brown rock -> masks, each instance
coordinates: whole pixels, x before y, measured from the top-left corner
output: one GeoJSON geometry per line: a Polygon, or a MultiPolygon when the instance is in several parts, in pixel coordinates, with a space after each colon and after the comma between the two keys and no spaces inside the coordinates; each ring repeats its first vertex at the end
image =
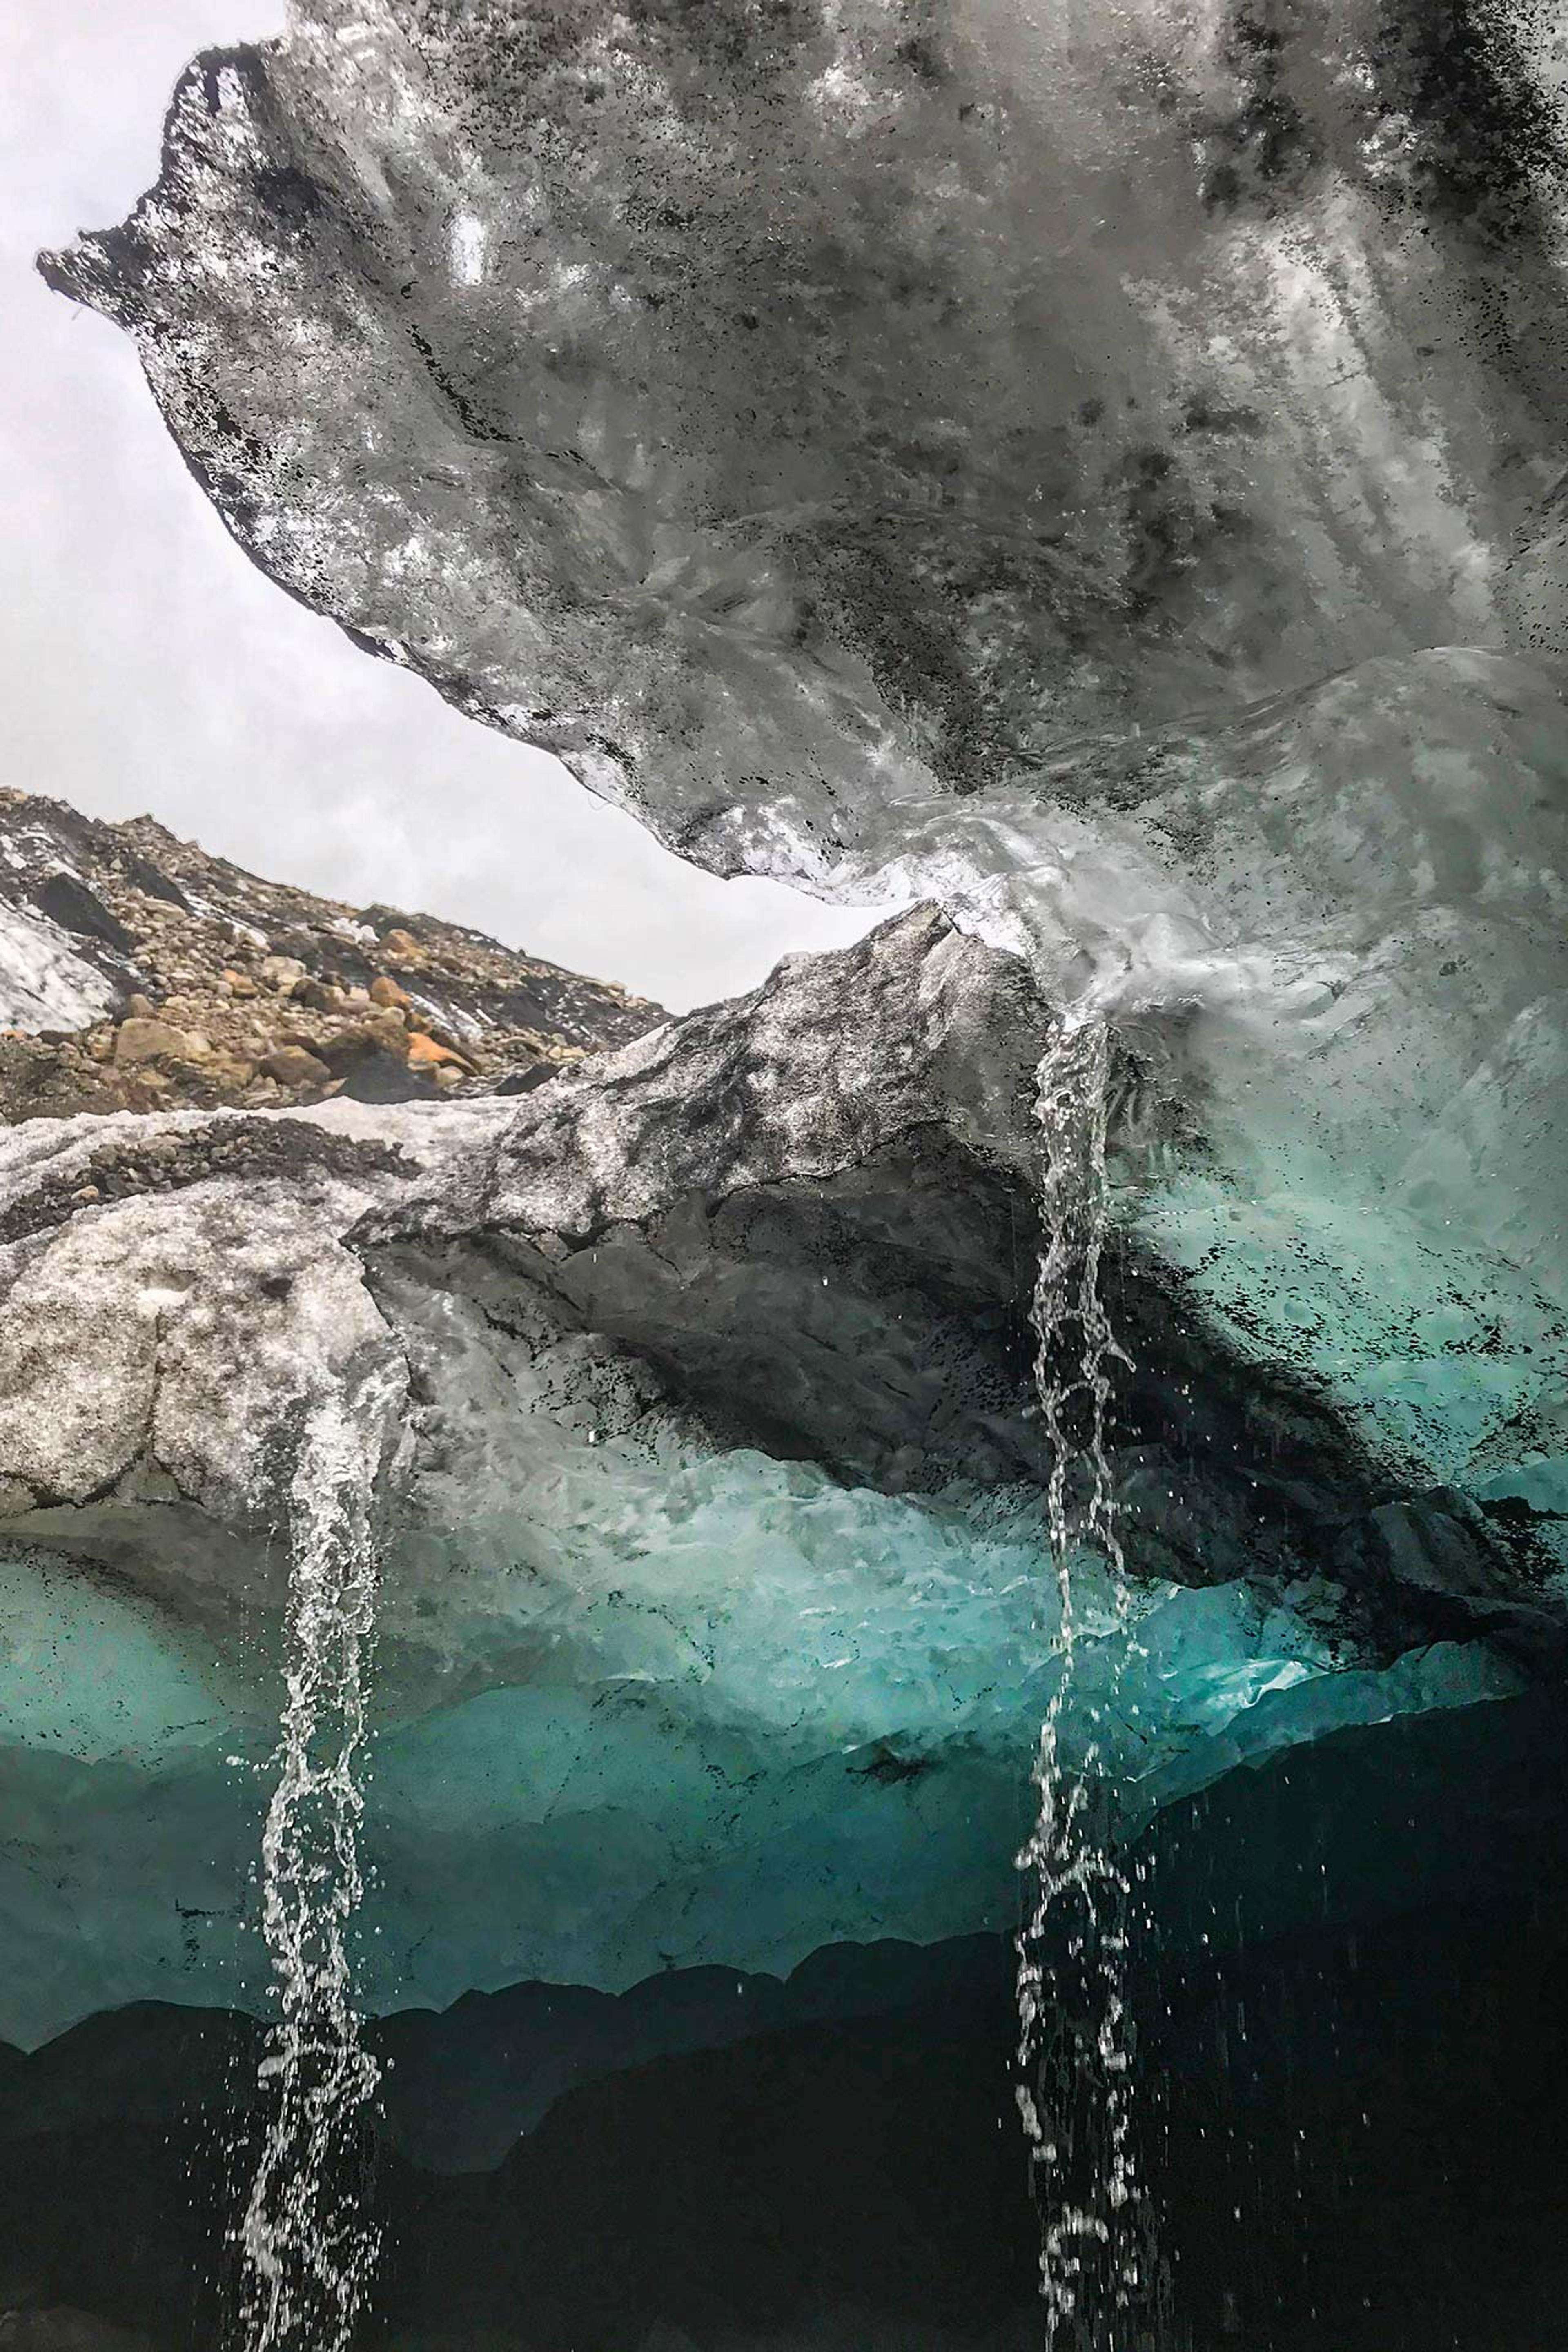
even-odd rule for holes
{"type": "MultiPolygon", "coordinates": [[[[451,1029],[432,1019],[421,1019],[417,1025],[430,1035],[434,1041],[461,1057],[472,1061],[473,1050],[468,1041],[451,1029]]],[[[408,1023],[411,1028],[416,1024],[411,1015],[408,1023]]]]}
{"type": "Polygon", "coordinates": [[[114,1046],[114,1061],[124,1064],[158,1060],[187,1061],[203,1059],[211,1051],[206,1040],[195,1033],[186,1032],[155,1017],[136,1016],[125,1018],[117,1030],[114,1046]]]}
{"type": "Polygon", "coordinates": [[[367,1022],[343,1025],[321,1039],[313,1050],[334,1074],[341,1074],[369,1055],[385,1050],[386,1039],[381,1028],[367,1022]]]}
{"type": "Polygon", "coordinates": [[[60,836],[60,857],[129,933],[133,958],[112,1015],[85,1021],[79,1031],[0,1039],[0,1122],[130,1109],[320,1102],[338,1077],[363,1100],[429,1098],[451,1087],[437,1072],[478,1072],[458,1092],[500,1076],[527,1043],[510,1034],[513,1024],[536,1024],[553,1057],[563,1042],[552,1032],[556,999],[571,1008],[571,1025],[597,1043],[616,1044],[640,1025],[619,1010],[626,998],[428,918],[379,907],[361,917],[307,893],[263,884],[144,822],[116,829],[63,814],[53,804],[0,790],[0,846],[15,847],[37,884],[60,836]],[[260,1073],[259,1064],[288,1047],[310,1058],[290,1064],[289,1085],[260,1073]],[[472,1006],[480,1026],[445,1007],[449,982],[454,1003],[472,1006]],[[353,1027],[369,1034],[330,1050],[334,1034],[353,1027]],[[312,1077],[312,1063],[331,1069],[332,1078],[312,1077]],[[430,1041],[411,1050],[411,1032],[430,1041]]]}
{"type": "Polygon", "coordinates": [[[310,1051],[296,1045],[279,1047],[262,1057],[260,1067],[263,1073],[281,1086],[289,1088],[325,1086],[332,1076],[325,1063],[310,1051]]]}
{"type": "Polygon", "coordinates": [[[437,1068],[448,1066],[457,1073],[472,1072],[473,1066],[465,1056],[440,1044],[425,1033],[414,1033],[408,1036],[405,1057],[411,1068],[437,1068]]]}
{"type": "Polygon", "coordinates": [[[259,967],[259,977],[266,985],[279,994],[291,996],[297,985],[306,977],[306,967],[298,958],[274,954],[263,960],[259,967]]]}
{"type": "Polygon", "coordinates": [[[310,1009],[323,1012],[342,1009],[343,1003],[342,992],[334,985],[308,977],[296,983],[293,992],[295,1000],[310,1009]]]}

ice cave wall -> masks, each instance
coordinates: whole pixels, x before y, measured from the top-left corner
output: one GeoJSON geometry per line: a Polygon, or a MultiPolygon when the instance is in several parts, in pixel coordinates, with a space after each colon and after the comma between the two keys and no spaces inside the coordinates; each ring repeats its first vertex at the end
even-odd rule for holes
{"type": "MultiPolygon", "coordinates": [[[[315,1387],[390,1371],[400,1403],[384,1465],[385,1585],[363,1983],[372,2007],[463,2002],[439,2023],[390,2018],[387,2044],[470,2076],[436,2142],[394,2116],[436,2162],[490,2161],[579,2069],[726,2040],[718,2010],[779,2021],[921,1980],[939,2006],[958,1937],[1012,1921],[1021,1776],[1050,1675],[1025,1300],[1038,1237],[1034,1066],[1066,1004],[1113,1023],[1111,1313],[1124,1342],[1112,1460],[1135,1575],[1136,1665],[1113,1691],[1095,1647],[1104,1583],[1081,1564],[1090,1639],[1068,1754],[1097,1706],[1120,1820],[1163,1871],[1155,1969],[1261,1937],[1244,1996],[1337,2030],[1312,1936],[1331,1916],[1342,1993],[1368,1921],[1396,2005],[1411,1955],[1500,1953],[1560,1874],[1568,1385],[1562,1249],[1564,1090],[1563,81],[1549,15],[1447,1],[1028,9],[963,0],[643,7],[300,0],[280,42],[198,58],[175,91],[159,182],[125,223],[44,262],[51,281],[125,324],[179,446],[243,548],[279,583],[485,722],[548,747],[694,859],[927,909],[516,1103],[75,1123],[5,1143],[0,1339],[5,1536],[0,1936],[17,1958],[0,2032],[27,2042],[114,2001],[258,2004],[262,1973],[246,1890],[277,1693],[279,1476],[315,1387]]],[[[1244,2222],[1205,2168],[1205,2121],[1167,2185],[1244,2222]]],[[[1169,2066],[1227,2011],[1163,2017],[1169,2066]]],[[[27,2096],[100,2063],[61,2045],[27,2096]]],[[[114,2059],[174,2029],[135,2011],[114,2059]]]]}
{"type": "MultiPolygon", "coordinates": [[[[822,1945],[892,1936],[927,1943],[1008,1921],[1025,1755],[1053,1672],[1023,1300],[1036,1246],[1034,1066],[1052,1018],[1024,964],[921,909],[841,955],[790,962],[755,998],[696,1015],[518,1100],[35,1124],[10,1134],[0,1356],[8,1572],[1,1698],[10,1838],[0,1883],[12,1990],[0,2034],[29,2042],[92,2010],[139,1998],[255,2002],[265,1980],[247,1889],[272,1732],[282,1571],[277,1499],[299,1421],[322,1386],[393,1374],[376,1754],[366,1838],[376,1873],[363,1972],[372,2005],[434,2004],[530,1977],[618,1990],[668,1966],[788,1969],[822,1945]]],[[[1115,1690],[1092,1655],[1098,1572],[1085,1563],[1086,1664],[1069,1745],[1095,1712],[1129,1824],[1245,1760],[1351,1724],[1510,1696],[1557,1650],[1559,1618],[1533,1534],[1450,1493],[1402,1485],[1324,1387],[1251,1362],[1129,1235],[1117,1309],[1139,1365],[1118,1419],[1117,1470],[1130,1512],[1141,1657],[1115,1690]]],[[[1129,1051],[1119,1092],[1118,1146],[1130,1169],[1178,1150],[1182,1114],[1129,1051]]]]}
{"type": "Polygon", "coordinates": [[[1301,1363],[1405,1472],[1551,1512],[1564,1503],[1560,1127],[1566,1115],[1562,561],[1563,118],[1556,52],[1540,13],[1342,0],[1331,6],[1019,10],[942,0],[605,10],[308,1],[280,41],[197,59],[174,94],[159,182],[125,223],[44,262],[52,281],[128,327],[172,430],[241,545],[280,583],[484,720],[550,747],[690,857],[847,894],[933,898],[970,929],[1029,954],[1057,996],[1159,1020],[1203,1155],[1147,1175],[1139,1214],[1149,1252],[1183,1271],[1240,1353],[1301,1363]]]}
{"type": "Polygon", "coordinates": [[[1439,644],[1521,648],[1554,639],[1562,402],[1561,72],[1545,16],[1368,0],[1318,5],[1026,9],[952,0],[637,7],[304,0],[281,40],[199,58],[175,93],[159,184],[125,223],[46,263],[54,280],[131,328],[174,431],[244,546],[273,574],[489,721],[554,748],[695,856],[742,856],[752,818],[786,864],[868,843],[898,803],[1004,785],[1073,734],[1238,705],[1364,659],[1439,644]]]}

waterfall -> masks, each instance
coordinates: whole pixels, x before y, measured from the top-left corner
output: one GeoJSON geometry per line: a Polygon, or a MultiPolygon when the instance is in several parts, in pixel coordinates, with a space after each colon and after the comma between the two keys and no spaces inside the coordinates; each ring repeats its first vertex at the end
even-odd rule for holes
{"type": "Polygon", "coordinates": [[[1157,2284],[1151,2215],[1134,2147],[1132,2056],[1125,1980],[1135,1891],[1106,1823],[1096,1819],[1098,1710],[1089,1709],[1090,1742],[1071,1769],[1063,1760],[1060,1731],[1075,1689],[1079,1619],[1074,1563],[1087,1554],[1110,1572],[1116,1677],[1131,1643],[1130,1595],[1108,1452],[1108,1418],[1113,1367],[1131,1367],[1109,1321],[1100,1286],[1109,1202],[1106,1156],[1110,1040],[1102,1019],[1068,1014],[1039,1065],[1036,1112],[1043,1132],[1042,1250],[1032,1303],[1036,1384],[1050,1462],[1047,1497],[1047,1534],[1058,1581],[1057,1677],[1042,1726],[1034,1777],[1039,1804],[1035,1826],[1016,1861],[1030,1881],[1028,1912],[1017,1939],[1017,2102],[1029,2146],[1032,2182],[1041,2222],[1040,2281],[1050,2352],[1149,2352],[1157,2284]]]}
{"type": "Polygon", "coordinates": [[[262,1842],[262,1927],[272,1966],[279,2011],[259,2074],[268,2102],[265,2134],[238,2237],[242,2256],[241,2314],[244,2352],[346,2352],[379,2251],[379,2231],[365,2211],[359,2162],[363,2110],[376,2086],[380,2068],[363,2044],[348,1937],[364,1889],[358,1841],[363,1802],[357,1772],[365,1737],[367,1685],[379,1580],[373,1511],[386,1398],[376,1389],[352,1398],[336,1387],[310,1411],[291,1483],[289,1511],[289,1573],[281,1738],[262,1842]]]}

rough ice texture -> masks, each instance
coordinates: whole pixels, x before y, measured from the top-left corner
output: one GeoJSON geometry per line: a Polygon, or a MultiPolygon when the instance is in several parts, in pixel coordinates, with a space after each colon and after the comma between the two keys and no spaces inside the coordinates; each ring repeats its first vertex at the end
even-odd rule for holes
{"type": "MultiPolygon", "coordinates": [[[[0,1488],[8,1508],[0,1752],[19,1837],[0,1860],[0,1916],[18,1962],[0,2032],[26,2041],[115,2000],[256,1998],[260,1954],[245,1925],[283,1568],[270,1533],[301,1419],[327,1389],[392,1379],[404,1401],[387,1463],[380,1739],[365,1840],[378,1876],[363,1976],[372,2002],[443,2001],[525,1975],[618,1988],[672,1964],[788,1968],[821,1944],[892,1935],[928,1940],[1007,1920],[1025,1755],[1048,1685],[1051,1622],[1023,1307],[1036,1248],[1034,1067],[1052,1018],[1025,965],[924,909],[839,955],[793,961],[753,998],[691,1016],[517,1100],[31,1124],[0,1141],[0,1488]]],[[[1118,1259],[1118,1316],[1137,1359],[1116,1430],[1143,1647],[1098,1736],[1132,1820],[1235,1765],[1340,1726],[1502,1696],[1557,1643],[1559,1621],[1531,1528],[1399,1482],[1321,1389],[1242,1359],[1132,1237],[1118,1259]]],[[[1161,1155],[1169,1108],[1127,1049],[1118,1076],[1116,1140],[1130,1161],[1161,1155]]],[[[1079,1694],[1086,1710],[1111,1696],[1093,1641],[1109,1600],[1086,1562],[1079,1694]]]]}
{"type": "Polygon", "coordinates": [[[826,848],[853,844],[895,800],[1002,782],[1075,731],[1242,702],[1368,656],[1455,642],[1522,646],[1554,636],[1565,306],[1555,260],[1562,130],[1546,17],[1458,26],[1418,0],[1300,8],[969,9],[947,0],[720,0],[710,7],[302,0],[282,40],[199,58],[176,91],[159,184],[125,223],[47,264],[55,281],[131,327],[174,433],[238,539],[273,575],[483,718],[560,751],[595,788],[631,801],[677,845],[722,863],[773,803],[826,848]]]}
{"type": "MultiPolygon", "coordinates": [[[[940,0],[638,5],[303,0],[280,42],[197,59],[175,92],[160,181],[126,223],[45,264],[52,281],[125,323],[179,445],[242,546],[282,584],[486,722],[547,747],[692,858],[843,892],[935,898],[970,937],[924,913],[740,1006],[660,1032],[530,1106],[157,1126],[141,1141],[79,1131],[15,1169],[11,1360],[16,1520],[28,1538],[92,1547],[223,1646],[210,1517],[241,1527],[226,1571],[269,1606],[257,1496],[289,1423],[296,1341],[401,1355],[410,1400],[388,1589],[383,1843],[388,1953],[438,1880],[453,1931],[395,1954],[425,1996],[532,1969],[613,1984],[670,1958],[770,1960],[846,1934],[947,1934],[991,1915],[1049,1613],[1037,1600],[1038,1449],[1016,1315],[1034,1244],[1029,1073],[1053,1002],[1088,995],[1118,1019],[1115,1308],[1134,1356],[1116,1433],[1151,1682],[1105,1738],[1135,1807],[1321,1725],[1478,1696],[1557,1643],[1568,1435],[1560,1133],[1568,1108],[1563,968],[1562,120],[1548,17],[1382,0],[1300,7],[965,8],[940,0]],[[122,1294],[140,1303],[58,1437],[40,1404],[122,1294]],[[200,1373],[217,1331],[237,1349],[241,1427],[200,1373]],[[85,1183],[103,1200],[50,1238],[85,1183]]],[[[142,1977],[179,1969],[152,1906],[138,1929],[142,1977]]],[[[233,1950],[219,1901],[190,1969],[233,1950]]]]}
{"type": "Polygon", "coordinates": [[[984,935],[1029,948],[1058,990],[1157,1019],[1206,1157],[1150,1181],[1138,1211],[1150,1250],[1184,1269],[1237,1350],[1325,1381],[1412,1478],[1566,1480],[1563,1318],[1568,1047],[1562,942],[1568,828],[1563,713],[1564,117],[1547,14],[1381,0],[1302,7],[962,8],[944,0],[637,7],[304,0],[281,41],[198,59],[175,92],[159,183],[126,222],[45,263],[53,281],[126,324],[174,433],[240,543],[274,578],[482,719],[542,744],[699,861],[785,873],[827,892],[930,896],[984,935]]]}
{"type": "Polygon", "coordinates": [[[68,933],[38,911],[0,900],[0,1028],[70,1030],[101,1017],[113,1000],[113,986],[78,952],[68,933]]]}
{"type": "Polygon", "coordinates": [[[430,1111],[337,1103],[310,1119],[178,1113],[160,1119],[43,1122],[0,1145],[5,1192],[0,1232],[9,1244],[0,1378],[15,1408],[4,1470],[39,1496],[81,1504],[149,1459],[195,1501],[231,1517],[268,1504],[267,1449],[281,1444],[310,1365],[336,1373],[385,1328],[366,1297],[358,1307],[359,1261],[344,1245],[511,1231],[589,1241],[700,1193],[724,1197],[788,1179],[826,1178],[926,1128],[1026,1181],[1032,1156],[1032,1055],[1047,1016],[1022,966],[961,937],[929,911],[884,929],[863,950],[787,962],[763,992],[652,1033],[585,1078],[568,1075],[518,1103],[490,1098],[430,1111]],[[66,1394],[44,1399],[68,1367],[66,1394]]]}

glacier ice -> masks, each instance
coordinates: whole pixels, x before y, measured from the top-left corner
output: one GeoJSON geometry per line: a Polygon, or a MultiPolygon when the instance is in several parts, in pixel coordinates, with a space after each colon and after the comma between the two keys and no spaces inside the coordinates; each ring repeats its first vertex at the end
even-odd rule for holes
{"type": "MultiPolygon", "coordinates": [[[[142,1997],[255,2001],[266,1979],[245,1883],[263,1811],[284,1591],[274,1527],[301,1427],[341,1382],[392,1382],[375,1748],[364,1838],[374,1882],[360,1969],[371,2002],[445,2002],[526,1975],[619,1989],[666,1965],[786,1969],[834,1939],[938,1938],[1006,1921],[1026,1754],[1049,1690],[1051,1618],[1020,1269],[1032,1264],[1033,1068],[1047,1013],[1016,961],[917,912],[840,955],[791,963],[756,998],[700,1014],[517,1100],[425,1107],[344,1105],[274,1119],[192,1113],[14,1130],[0,1355],[8,1540],[5,1778],[15,1818],[32,1825],[4,1853],[5,1917],[19,1953],[0,2031],[28,2042],[95,2008],[142,1997]]],[[[1104,1570],[1081,1565],[1082,1645],[1062,1740],[1069,1757],[1092,1736],[1132,1829],[1170,1794],[1338,1727],[1506,1696],[1555,1637],[1529,1545],[1469,1502],[1370,1470],[1355,1423],[1240,1357],[1131,1250],[1119,1264],[1120,1318],[1138,1357],[1112,1441],[1135,1582],[1136,1661],[1120,1668],[1104,1570]]],[[[1132,1085],[1116,1127],[1130,1151],[1154,1117],[1132,1085]]]]}
{"type": "Polygon", "coordinates": [[[483,720],[549,747],[692,858],[852,897],[925,897],[1142,1032],[1190,1111],[1186,1154],[1138,1183],[1128,1220],[1257,1360],[1310,1370],[1403,1475],[1463,1483],[1562,1454],[1562,1181],[1552,1137],[1564,1114],[1562,394],[1563,116],[1544,18],[1354,0],[1331,10],[1025,10],[868,5],[536,12],[498,0],[462,12],[309,0],[280,40],[199,59],[175,92],[159,183],[125,223],[45,262],[52,281],[124,322],[184,454],[249,554],[287,586],[483,720]]]}
{"type": "MultiPolygon", "coordinates": [[[[609,1994],[698,1968],[787,1970],[826,1945],[953,1938],[1008,1921],[1023,1755],[1051,1695],[1053,1621],[1040,1533],[1054,1433],[1032,1414],[1023,1301],[1041,1240],[1031,1073],[1064,1019],[1110,1023],[1106,1302],[1125,1341],[1104,1465],[1131,1567],[1131,1649],[1100,1547],[1073,1564],[1085,1634],[1057,1724],[1067,1769],[1092,1755],[1123,1838],[1197,1854],[1164,2021],[1176,2053],[1260,2014],[1281,2043],[1312,1971],[1355,2011],[1360,1926],[1397,2008],[1407,1991],[1383,1910],[1438,1885],[1431,1823],[1379,1782],[1363,1734],[1480,1843],[1534,1798],[1467,1808],[1495,1726],[1558,1782],[1532,1686],[1560,1690],[1568,1585],[1564,904],[1563,98],[1547,13],[1408,0],[1033,8],[917,0],[531,8],[519,0],[300,0],[280,39],[198,58],[175,90],[158,183],[125,222],[43,262],[51,282],[123,323],[184,455],[243,548],[280,583],[485,723],[549,749],[690,858],[917,912],[510,1107],[80,1127],[5,1149],[0,1373],[13,1729],[0,1755],[22,1831],[0,1863],[18,2035],[133,1994],[253,2003],[260,1968],[246,1901],[285,1578],[268,1513],[321,1386],[385,1373],[401,1406],[382,1468],[387,1522],[364,1992],[381,2008],[555,1979],[609,1994]],[[1194,1822],[1249,1820],[1253,1879],[1209,1864],[1194,1822]],[[1337,1846],[1289,1790],[1295,1772],[1339,1804],[1337,1846]],[[111,1643],[100,1687],[42,1685],[111,1643]],[[1191,1992],[1222,1945],[1235,2007],[1191,1992]],[[1367,1818],[1387,1863],[1343,1865],[1367,1818]]],[[[1478,1851],[1454,1879],[1471,1912],[1424,1932],[1439,1966],[1487,1953],[1475,2017],[1512,2007],[1540,1938],[1528,1860],[1500,1898],[1478,1851]]],[[[1169,2193],[1244,2225],[1247,2131],[1212,2116],[1173,2144],[1169,2193]]],[[[1289,2148],[1258,2158],[1283,2211],[1332,2193],[1293,2086],[1289,2148]]],[[[1204,2338],[1268,2336],[1233,2243],[1204,2338]]],[[[631,2069],[596,2112],[625,2118],[696,2079],[631,2069]]],[[[1360,2258],[1334,2347],[1387,2343],[1360,2258]]],[[[1331,2017],[1313,2080],[1343,2101],[1331,2017]]]]}
{"type": "Polygon", "coordinates": [[[103,1016],[116,994],[112,983],[76,952],[67,933],[43,915],[0,900],[0,1026],[27,1029],[75,1029],[103,1016]]]}
{"type": "MultiPolygon", "coordinates": [[[[449,1696],[422,1659],[423,1703],[405,1663],[377,1738],[364,1840],[374,1887],[361,1980],[373,2006],[434,2005],[530,1977],[621,1990],[663,1967],[714,1963],[783,1973],[828,1941],[930,1940],[1007,1924],[1015,1899],[1006,1861],[1021,1830],[1019,1767],[1047,1696],[1038,1538],[1026,1508],[977,1530],[957,1507],[842,1490],[815,1473],[742,1455],[679,1470],[583,1444],[583,1462],[542,1465],[538,1514],[466,1521],[461,1536],[388,1561],[384,1643],[395,1659],[437,1590],[466,1649],[449,1696]]],[[[96,2009],[142,1998],[258,2003],[267,1986],[246,1892],[264,1803],[269,1678],[258,1670],[216,1702],[184,1664],[177,1631],[118,1654],[118,1673],[84,1690],[66,1675],[89,1662],[80,1575],[12,1551],[4,1560],[6,1590],[33,1586],[26,1637],[8,1632],[6,1665],[29,1696],[8,1712],[2,1764],[8,1818],[27,1824],[3,1865],[5,1945],[21,1957],[0,2011],[0,2037],[31,2043],[96,2009]],[[50,1853],[47,1887],[29,1856],[50,1853]]],[[[1140,1596],[1139,1663],[1092,1735],[1126,1790],[1130,1819],[1245,1760],[1351,1724],[1509,1696],[1518,1675],[1481,1643],[1430,1643],[1382,1669],[1345,1670],[1307,1594],[1266,1607],[1237,1580],[1196,1591],[1158,1585],[1140,1596]]],[[[1063,1738],[1069,1756],[1106,1698],[1112,1664],[1093,1643],[1110,1601],[1089,1586],[1088,1646],[1063,1738]]]]}
{"type": "Polygon", "coordinates": [[[173,430],[232,529],[267,571],[486,720],[559,751],[595,788],[630,800],[680,849],[721,859],[727,814],[784,809],[776,855],[796,865],[812,838],[838,848],[922,790],[987,790],[1078,733],[1241,705],[1362,660],[1436,645],[1560,648],[1560,95],[1546,19],[1523,15],[1465,44],[1425,7],[1354,0],[1330,10],[1017,9],[869,0],[849,8],[726,0],[700,11],[483,0],[456,15],[400,0],[307,0],[279,40],[198,58],[174,94],[159,183],[127,221],[46,262],[52,280],[130,327],[173,430]]]}

